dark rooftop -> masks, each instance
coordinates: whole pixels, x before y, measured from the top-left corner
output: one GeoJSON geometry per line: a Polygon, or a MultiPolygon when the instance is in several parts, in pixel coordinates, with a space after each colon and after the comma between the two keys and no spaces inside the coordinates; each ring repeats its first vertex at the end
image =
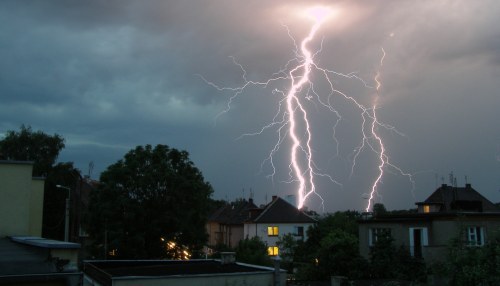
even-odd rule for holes
{"type": "Polygon", "coordinates": [[[460,211],[492,212],[500,212],[500,209],[494,204],[479,193],[468,184],[464,187],[449,186],[444,184],[437,189],[423,202],[416,203],[417,205],[428,204],[441,205],[441,212],[460,211]]]}
{"type": "Polygon", "coordinates": [[[220,208],[210,215],[208,221],[218,222],[218,223],[234,225],[239,224],[243,224],[246,219],[248,218],[249,210],[257,208],[257,206],[252,202],[254,201],[250,199],[249,201],[244,200],[236,202],[226,205],[220,208]]]}
{"type": "Polygon", "coordinates": [[[317,221],[306,214],[285,200],[279,197],[274,197],[272,202],[268,204],[260,214],[252,221],[259,223],[313,223],[317,221]]]}
{"type": "Polygon", "coordinates": [[[190,260],[186,261],[178,260],[135,260],[133,261],[91,261],[85,262],[84,272],[87,273],[91,268],[98,269],[102,272],[112,277],[139,276],[161,276],[184,275],[209,274],[234,273],[251,272],[273,271],[271,268],[250,266],[248,265],[236,263],[223,264],[217,260],[190,260]]]}

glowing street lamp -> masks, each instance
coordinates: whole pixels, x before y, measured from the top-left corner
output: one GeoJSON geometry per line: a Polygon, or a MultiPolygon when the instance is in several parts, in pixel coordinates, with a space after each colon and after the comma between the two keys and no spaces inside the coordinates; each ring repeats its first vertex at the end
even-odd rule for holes
{"type": "Polygon", "coordinates": [[[65,220],[65,234],[64,241],[69,241],[69,225],[70,207],[70,203],[71,189],[68,187],[60,185],[56,185],[57,188],[65,189],[68,191],[68,195],[66,199],[65,220]]]}

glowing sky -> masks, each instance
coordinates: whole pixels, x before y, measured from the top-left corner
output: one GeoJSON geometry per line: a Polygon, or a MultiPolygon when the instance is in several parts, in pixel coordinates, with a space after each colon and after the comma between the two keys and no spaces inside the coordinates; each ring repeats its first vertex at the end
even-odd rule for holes
{"type": "MultiPolygon", "coordinates": [[[[240,136],[258,131],[274,118],[278,98],[273,88],[286,90],[288,82],[277,83],[273,86],[251,88],[232,102],[230,111],[222,114],[232,93],[218,91],[201,79],[199,75],[221,86],[237,87],[246,80],[263,81],[285,66],[295,55],[293,37],[298,41],[307,34],[311,23],[302,17],[311,1],[84,1],[0,1],[0,134],[8,130],[17,130],[23,123],[50,134],[57,133],[66,138],[66,146],[59,161],[71,161],[86,174],[89,162],[94,161],[93,178],[137,145],[162,144],[189,151],[192,159],[215,189],[214,197],[232,200],[249,194],[251,188],[257,203],[263,203],[273,195],[284,196],[294,194],[296,186],[282,182],[287,179],[287,163],[282,152],[275,157],[275,164],[283,168],[271,181],[269,164],[262,164],[275,144],[276,132],[265,132],[258,136],[240,136]],[[245,75],[231,57],[246,70],[245,75]]],[[[465,185],[465,175],[473,187],[495,203],[500,201],[500,30],[497,19],[500,14],[500,4],[497,0],[463,1],[356,1],[317,1],[318,5],[328,5],[333,13],[317,33],[319,41],[310,44],[321,66],[345,74],[354,72],[374,87],[373,79],[379,68],[381,85],[376,118],[394,127],[406,136],[381,129],[390,161],[415,176],[414,196],[407,178],[393,171],[385,174],[379,187],[382,202],[390,209],[413,207],[415,201],[424,200],[441,182],[449,183],[449,173],[453,172],[459,185],[465,185]],[[380,68],[381,48],[387,53],[380,68]]],[[[318,191],[325,199],[325,210],[363,209],[366,203],[365,195],[378,174],[377,157],[366,150],[357,159],[357,165],[351,176],[353,154],[360,141],[359,126],[361,118],[354,107],[336,100],[343,119],[334,132],[339,144],[331,137],[336,118],[319,107],[313,117],[317,144],[314,148],[318,166],[342,185],[319,179],[318,191]]],[[[367,104],[373,99],[376,90],[361,85],[358,79],[337,77],[335,87],[367,104]]],[[[320,211],[320,201],[313,198],[307,205],[320,211]]],[[[319,81],[315,87],[322,92],[325,82],[319,81]]]]}

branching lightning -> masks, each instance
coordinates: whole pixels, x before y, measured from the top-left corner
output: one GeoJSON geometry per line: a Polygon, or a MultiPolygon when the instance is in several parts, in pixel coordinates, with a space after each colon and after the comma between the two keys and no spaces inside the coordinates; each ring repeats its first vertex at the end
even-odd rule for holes
{"type": "MultiPolygon", "coordinates": [[[[270,78],[264,81],[253,81],[247,79],[247,73],[243,66],[232,57],[233,63],[241,69],[242,73],[243,84],[237,87],[222,87],[200,76],[205,82],[220,91],[228,91],[232,93],[225,108],[217,117],[230,111],[234,101],[238,97],[247,89],[253,86],[260,86],[265,88],[278,81],[288,82],[288,91],[274,89],[273,94],[280,96],[278,107],[272,121],[255,132],[243,134],[239,137],[258,135],[269,129],[275,128],[278,137],[275,144],[262,164],[268,163],[273,168],[270,177],[274,177],[276,170],[273,158],[285,142],[290,142],[289,151],[289,183],[297,184],[297,200],[298,208],[302,208],[307,199],[312,195],[316,195],[323,203],[323,198],[317,193],[315,181],[317,177],[323,177],[340,186],[342,185],[330,175],[323,172],[316,166],[313,145],[313,133],[308,109],[309,103],[313,101],[329,110],[336,119],[333,125],[333,138],[337,147],[337,156],[339,143],[336,137],[336,127],[342,119],[341,113],[336,109],[333,103],[333,97],[341,97],[360,111],[362,122],[361,131],[362,139],[360,144],[355,150],[351,170],[352,175],[356,166],[356,159],[367,146],[378,156],[378,175],[371,188],[367,208],[367,212],[371,209],[373,200],[378,193],[378,189],[383,177],[385,168],[391,167],[401,174],[408,177],[413,184],[412,176],[390,162],[382,138],[378,133],[378,128],[382,127],[398,134],[403,135],[392,126],[380,122],[377,117],[377,105],[381,83],[379,79],[380,71],[374,77],[375,87],[371,87],[355,73],[344,74],[320,67],[315,61],[315,56],[320,52],[322,47],[314,53],[309,50],[308,46],[315,38],[318,31],[331,13],[330,8],[320,7],[315,7],[308,10],[308,15],[314,22],[307,35],[298,46],[285,25],[287,31],[295,46],[295,58],[289,60],[287,64],[270,78]],[[339,90],[334,85],[334,77],[341,77],[359,80],[366,88],[374,88],[377,92],[373,105],[368,109],[354,98],[339,90]],[[313,80],[313,73],[322,77],[329,87],[329,94],[321,97],[315,89],[313,80]]],[[[386,53],[382,48],[383,54],[379,64],[381,68],[386,53]]]]}

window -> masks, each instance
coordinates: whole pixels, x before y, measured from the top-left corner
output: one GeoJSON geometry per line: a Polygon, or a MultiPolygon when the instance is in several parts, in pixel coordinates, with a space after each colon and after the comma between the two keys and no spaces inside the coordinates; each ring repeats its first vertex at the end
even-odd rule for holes
{"type": "Polygon", "coordinates": [[[279,253],[279,248],[276,246],[272,246],[268,247],[268,255],[271,256],[277,256],[279,253]]]}
{"type": "Polygon", "coordinates": [[[469,246],[483,246],[484,244],[484,236],[483,227],[475,226],[469,226],[471,227],[467,227],[467,242],[469,246]]]}
{"type": "Polygon", "coordinates": [[[299,236],[303,237],[304,235],[304,227],[302,226],[295,226],[294,229],[294,234],[295,236],[299,236]]]}
{"type": "Polygon", "coordinates": [[[426,227],[410,227],[409,230],[409,237],[410,255],[413,257],[422,258],[423,256],[423,247],[429,245],[428,240],[428,231],[426,227]]]}
{"type": "Polygon", "coordinates": [[[276,226],[269,226],[268,229],[268,236],[278,236],[279,234],[279,228],[276,226]]]}
{"type": "Polygon", "coordinates": [[[373,246],[381,237],[390,237],[391,235],[391,229],[389,228],[372,228],[370,229],[369,230],[369,246],[373,246]]]}
{"type": "Polygon", "coordinates": [[[430,211],[430,206],[428,205],[424,205],[423,208],[423,212],[425,213],[429,213],[430,211]]]}

